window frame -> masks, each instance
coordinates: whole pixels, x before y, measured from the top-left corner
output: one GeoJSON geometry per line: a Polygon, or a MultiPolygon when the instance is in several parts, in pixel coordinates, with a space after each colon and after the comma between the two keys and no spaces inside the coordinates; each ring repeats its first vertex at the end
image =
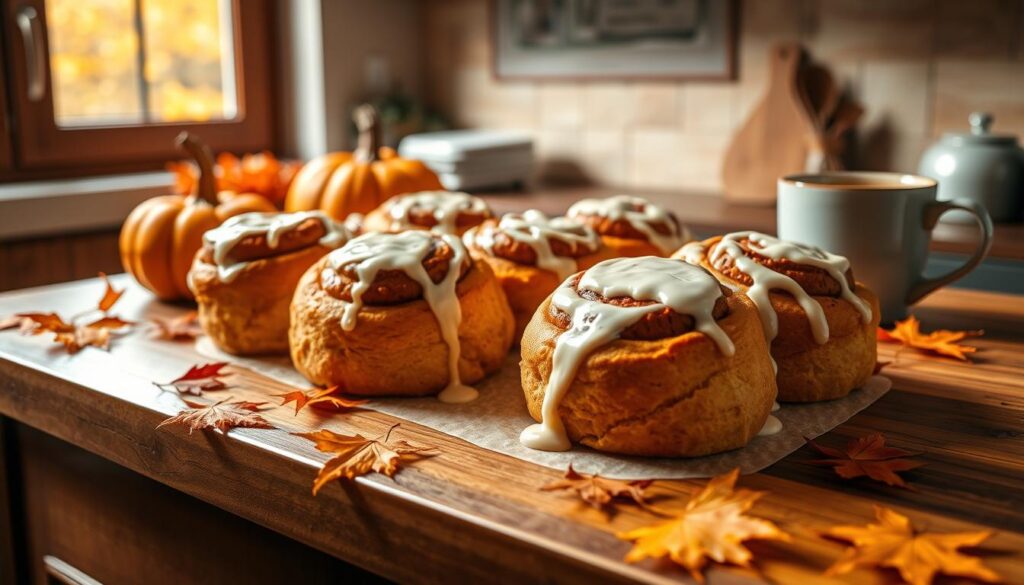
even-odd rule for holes
{"type": "Polygon", "coordinates": [[[270,44],[273,3],[269,0],[231,0],[234,37],[234,63],[238,112],[235,119],[225,121],[157,123],[132,126],[85,127],[59,127],[55,121],[44,0],[1,0],[3,4],[3,26],[6,33],[8,61],[0,65],[7,92],[0,99],[4,120],[0,120],[5,140],[0,141],[0,181],[62,176],[77,176],[100,173],[160,168],[167,160],[181,158],[174,146],[174,137],[184,129],[195,134],[217,151],[249,152],[272,148],[275,123],[272,106],[273,52],[270,44]],[[27,5],[36,9],[41,26],[45,79],[43,97],[36,102],[28,98],[28,66],[22,37],[17,25],[17,12],[27,5]]]}

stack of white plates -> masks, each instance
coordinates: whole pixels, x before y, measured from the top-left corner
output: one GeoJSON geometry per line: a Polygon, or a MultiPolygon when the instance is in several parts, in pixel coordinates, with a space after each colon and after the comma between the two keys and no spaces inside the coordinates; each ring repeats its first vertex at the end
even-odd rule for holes
{"type": "Polygon", "coordinates": [[[511,186],[526,182],[530,175],[533,162],[532,139],[528,134],[512,131],[474,129],[436,132],[410,135],[403,139],[399,147],[401,157],[421,160],[437,174],[445,188],[451,190],[467,190],[511,186]]]}

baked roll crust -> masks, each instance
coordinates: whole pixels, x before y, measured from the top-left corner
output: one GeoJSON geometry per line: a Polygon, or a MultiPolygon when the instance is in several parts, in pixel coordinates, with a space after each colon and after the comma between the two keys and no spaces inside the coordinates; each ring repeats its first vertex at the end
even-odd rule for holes
{"type": "Polygon", "coordinates": [[[852,269],[846,259],[812,247],[781,241],[776,238],[754,232],[737,232],[685,245],[674,256],[707,268],[726,285],[746,291],[758,307],[777,370],[780,401],[808,402],[840,398],[864,384],[872,374],[877,360],[876,333],[880,314],[876,295],[855,280],[852,269]]]}
{"type": "Polygon", "coordinates": [[[340,386],[346,393],[371,396],[388,395],[409,396],[438,394],[443,401],[457,402],[474,399],[476,391],[464,385],[475,383],[499,368],[512,342],[514,321],[502,290],[488,264],[472,259],[457,237],[421,231],[410,231],[397,234],[369,233],[352,240],[347,245],[315,263],[302,277],[291,304],[290,348],[294,367],[315,385],[340,386]]]}
{"type": "Polygon", "coordinates": [[[432,230],[442,233],[462,235],[469,229],[480,224],[485,220],[493,217],[493,213],[483,199],[461,192],[435,191],[425,191],[392,197],[365,216],[361,225],[362,232],[398,232],[408,230],[432,230]]]}
{"type": "Polygon", "coordinates": [[[571,219],[588,225],[598,233],[613,257],[634,257],[650,255],[666,257],[690,239],[689,231],[682,225],[674,214],[640,197],[624,195],[617,195],[603,199],[583,199],[571,206],[566,215],[571,219]]]}
{"type": "Polygon", "coordinates": [[[609,258],[610,251],[604,246],[599,236],[588,226],[574,222],[562,217],[550,218],[538,210],[529,210],[523,213],[508,213],[499,220],[490,219],[468,231],[463,239],[473,255],[489,265],[504,290],[516,322],[515,339],[520,340],[525,327],[542,301],[566,278],[577,271],[586,269],[599,261],[609,258]]]}
{"type": "Polygon", "coordinates": [[[696,457],[742,447],[766,426],[776,395],[775,380],[756,308],[746,295],[728,290],[703,269],[677,260],[649,257],[608,260],[566,280],[537,310],[523,335],[521,370],[523,389],[531,416],[541,423],[524,430],[521,440],[528,446],[548,450],[567,450],[570,441],[604,451],[634,455],[696,457]],[[589,345],[588,350],[567,353],[564,348],[589,345]],[[586,336],[605,337],[591,344],[586,336]]]}
{"type": "Polygon", "coordinates": [[[350,234],[345,228],[318,211],[295,213],[248,213],[231,218],[219,227],[204,233],[203,247],[198,251],[188,274],[188,282],[198,304],[198,319],[205,333],[221,350],[238,355],[284,353],[288,351],[289,304],[296,285],[307,268],[330,251],[347,241],[350,234]]]}

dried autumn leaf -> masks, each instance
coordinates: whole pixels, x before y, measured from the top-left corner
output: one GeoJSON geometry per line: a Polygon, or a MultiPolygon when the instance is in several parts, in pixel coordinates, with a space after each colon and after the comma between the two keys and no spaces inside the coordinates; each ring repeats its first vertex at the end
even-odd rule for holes
{"type": "Polygon", "coordinates": [[[634,545],[624,559],[628,562],[636,562],[648,558],[660,558],[665,556],[687,569],[697,581],[703,582],[702,571],[709,559],[719,563],[729,563],[748,568],[753,554],[741,543],[749,539],[789,540],[789,536],[770,521],[746,515],[762,493],[749,490],[734,490],[738,469],[730,472],[710,479],[702,492],[688,502],[684,511],[669,521],[618,534],[621,539],[634,541],[634,545]]]}
{"type": "Polygon", "coordinates": [[[150,322],[154,325],[153,332],[153,338],[176,341],[195,339],[203,333],[202,329],[197,320],[197,311],[191,311],[180,316],[170,319],[153,318],[150,322]]]}
{"type": "Polygon", "coordinates": [[[884,445],[886,438],[880,432],[868,435],[850,440],[844,451],[820,445],[811,439],[805,439],[810,446],[829,458],[809,461],[808,464],[831,466],[841,478],[850,479],[865,476],[892,486],[909,487],[897,473],[925,465],[925,462],[908,460],[903,458],[920,454],[884,445]]]}
{"type": "Polygon", "coordinates": [[[160,428],[172,424],[179,424],[186,427],[191,435],[196,430],[211,429],[215,428],[224,433],[233,428],[275,428],[256,412],[264,403],[243,401],[227,402],[228,398],[210,405],[205,405],[185,400],[185,404],[191,408],[161,422],[156,428],[160,428]]]}
{"type": "Polygon", "coordinates": [[[325,429],[310,433],[292,433],[298,436],[314,441],[318,451],[337,454],[325,463],[314,481],[313,490],[314,496],[327,482],[338,479],[351,479],[373,472],[381,473],[390,477],[394,475],[402,462],[435,455],[433,447],[422,447],[414,446],[403,440],[389,443],[390,432],[399,425],[395,424],[385,434],[375,439],[368,439],[358,434],[352,436],[335,433],[325,429]]]}
{"type": "Polygon", "coordinates": [[[913,315],[904,320],[897,322],[891,331],[880,328],[877,331],[877,340],[887,342],[899,342],[906,346],[939,355],[955,358],[964,361],[969,361],[966,354],[977,352],[977,348],[956,343],[968,337],[976,337],[984,334],[983,330],[971,331],[938,330],[925,334],[920,331],[920,323],[913,315]]]}
{"type": "Polygon", "coordinates": [[[578,473],[570,463],[562,479],[551,482],[539,488],[544,491],[563,490],[574,490],[582,501],[597,509],[602,509],[616,499],[630,500],[643,507],[647,505],[644,496],[644,490],[652,484],[653,480],[642,480],[626,481],[603,478],[596,474],[592,475],[578,473]]]}
{"type": "Polygon", "coordinates": [[[105,285],[105,291],[103,296],[97,305],[97,309],[105,313],[109,311],[113,306],[121,297],[125,293],[124,289],[120,290],[114,289],[105,273],[101,272],[98,275],[105,285]]]}
{"type": "Polygon", "coordinates": [[[315,389],[307,391],[298,390],[274,395],[283,399],[281,405],[286,405],[291,402],[295,402],[295,412],[296,416],[305,406],[343,411],[366,404],[366,400],[351,399],[339,394],[339,385],[323,389],[315,389]]]}
{"type": "Polygon", "coordinates": [[[23,331],[34,334],[50,332],[54,333],[54,341],[63,344],[68,352],[73,354],[87,346],[92,346],[104,349],[109,348],[110,336],[110,331],[132,324],[115,317],[103,317],[86,325],[75,325],[66,322],[55,313],[27,313],[18,315],[18,317],[29,320],[21,325],[23,331]],[[33,323],[35,327],[27,328],[27,322],[33,323]]]}
{"type": "Polygon", "coordinates": [[[930,533],[916,531],[907,517],[883,506],[875,506],[877,523],[864,526],[839,526],[829,529],[824,535],[852,543],[841,558],[826,571],[826,575],[833,576],[847,573],[859,567],[886,567],[898,570],[903,580],[912,585],[929,585],[937,573],[972,578],[988,582],[1000,582],[1000,576],[983,565],[981,559],[959,553],[958,548],[977,546],[992,534],[988,531],[957,533],[930,533]]]}
{"type": "Polygon", "coordinates": [[[27,334],[33,331],[38,326],[36,322],[31,318],[16,314],[8,317],[0,321],[0,331],[17,327],[22,334],[27,334]]]}
{"type": "Polygon", "coordinates": [[[182,376],[170,382],[164,383],[153,383],[158,387],[165,390],[170,387],[183,394],[201,395],[202,392],[224,389],[228,387],[219,377],[226,374],[220,371],[229,364],[225,362],[213,363],[193,366],[182,376]]]}

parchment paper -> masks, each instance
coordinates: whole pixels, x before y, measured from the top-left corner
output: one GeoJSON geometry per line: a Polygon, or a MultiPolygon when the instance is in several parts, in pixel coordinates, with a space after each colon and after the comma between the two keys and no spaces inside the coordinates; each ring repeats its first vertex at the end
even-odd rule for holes
{"type": "MultiPolygon", "coordinates": [[[[519,432],[533,422],[527,411],[520,381],[518,352],[513,352],[498,372],[475,386],[481,394],[477,400],[463,404],[444,404],[433,398],[389,398],[371,400],[364,408],[386,413],[458,437],[478,446],[548,467],[564,470],[571,461],[578,470],[613,478],[675,479],[709,477],[740,467],[742,473],[752,473],[768,467],[803,445],[805,437],[814,438],[834,428],[874,402],[891,388],[890,379],[874,375],[865,386],[838,400],[808,404],[785,404],[774,414],[783,422],[783,430],[773,435],[756,437],[744,448],[720,454],[697,458],[650,458],[604,454],[576,444],[570,452],[552,453],[528,449],[519,443],[519,432]]],[[[309,383],[293,367],[288,357],[241,358],[221,352],[204,336],[195,343],[197,351],[207,357],[249,369],[286,384],[298,387],[310,387],[309,383]]]]}

